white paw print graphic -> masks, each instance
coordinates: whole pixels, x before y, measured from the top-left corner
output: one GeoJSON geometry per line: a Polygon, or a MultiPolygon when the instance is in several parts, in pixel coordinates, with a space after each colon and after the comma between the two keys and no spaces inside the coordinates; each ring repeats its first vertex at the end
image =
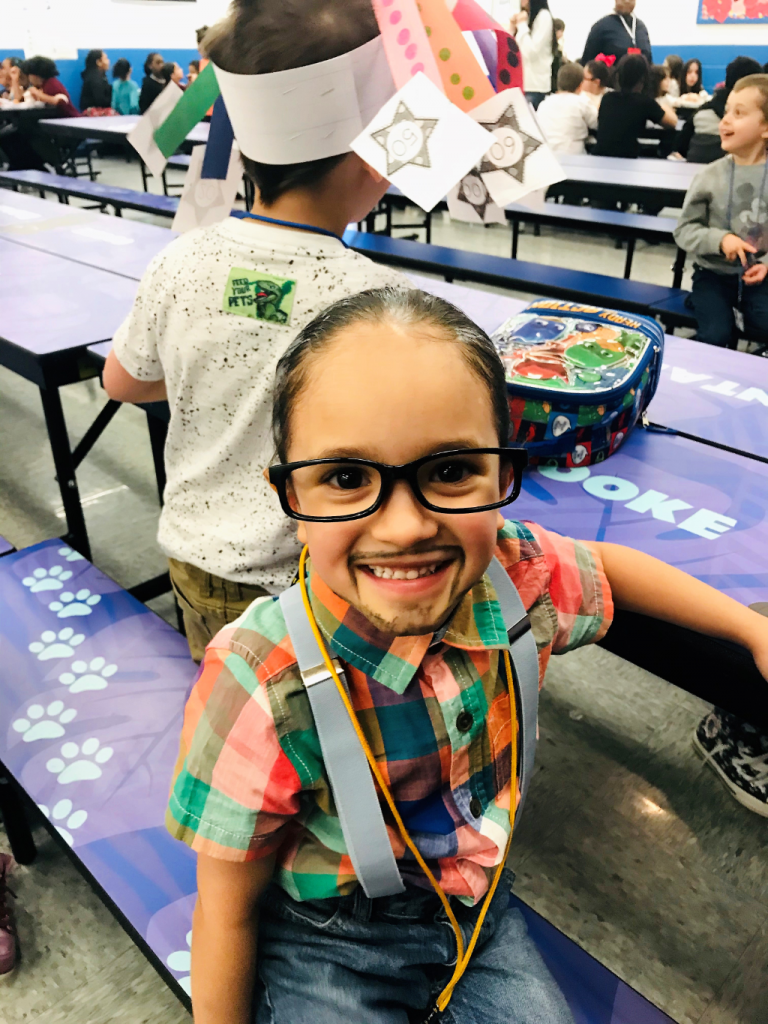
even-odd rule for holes
{"type": "Polygon", "coordinates": [[[59,682],[68,687],[71,694],[87,691],[101,690],[107,687],[107,681],[117,670],[117,664],[107,664],[105,658],[97,657],[88,663],[84,661],[77,661],[72,663],[71,672],[66,672],[59,676],[59,682]]]}
{"type": "Polygon", "coordinates": [[[74,562],[84,560],[84,556],[68,546],[58,549],[58,554],[66,559],[67,562],[74,562]]]}
{"type": "Polygon", "coordinates": [[[38,660],[43,661],[59,658],[70,657],[76,653],[74,649],[85,640],[85,634],[76,634],[73,628],[67,627],[57,633],[51,630],[44,631],[41,635],[40,640],[30,643],[28,648],[30,652],[37,655],[38,660]]]}
{"type": "Polygon", "coordinates": [[[93,607],[101,601],[101,595],[92,595],[89,589],[83,588],[75,593],[65,592],[59,595],[59,599],[49,605],[50,610],[54,611],[60,619],[76,616],[86,616],[92,614],[93,607]]]}
{"type": "Polygon", "coordinates": [[[71,800],[65,798],[57,802],[51,811],[46,805],[41,804],[37,806],[54,825],[59,833],[64,838],[68,845],[72,846],[74,841],[69,829],[74,831],[82,826],[89,816],[85,810],[73,811],[73,804],[71,800]],[[57,824],[62,821],[62,825],[57,824]]]}
{"type": "Polygon", "coordinates": [[[93,737],[86,740],[80,745],[70,742],[63,744],[61,748],[61,757],[52,758],[46,762],[46,769],[57,776],[57,783],[64,784],[82,781],[95,780],[101,777],[102,773],[101,765],[105,764],[113,756],[113,749],[109,747],[101,747],[100,742],[97,738],[93,737]]]}
{"type": "Polygon", "coordinates": [[[53,566],[50,570],[43,568],[38,568],[33,571],[31,576],[25,577],[22,581],[23,585],[29,588],[32,593],[62,589],[64,583],[72,577],[72,571],[64,569],[60,566],[53,566]]]}
{"type": "MultiPolygon", "coordinates": [[[[190,971],[191,969],[191,953],[189,948],[186,950],[175,951],[168,955],[167,960],[167,965],[172,971],[186,975],[186,976],[175,979],[188,995],[191,995],[190,971]]],[[[192,931],[189,931],[186,936],[187,947],[191,947],[192,935],[192,931]]]]}
{"type": "Polygon", "coordinates": [[[57,700],[53,702],[46,708],[39,704],[32,704],[27,708],[26,717],[22,717],[12,722],[12,729],[21,734],[24,742],[33,742],[40,739],[58,739],[65,735],[65,725],[69,724],[76,716],[77,712],[73,709],[66,709],[62,701],[57,700]]]}

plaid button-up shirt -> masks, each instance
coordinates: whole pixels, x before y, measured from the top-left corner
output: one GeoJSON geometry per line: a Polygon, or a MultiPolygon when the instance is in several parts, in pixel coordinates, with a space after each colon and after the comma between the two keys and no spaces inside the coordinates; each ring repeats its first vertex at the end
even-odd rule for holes
{"type": "MultiPolygon", "coordinates": [[[[499,671],[500,651],[507,641],[501,610],[489,579],[485,576],[460,602],[441,643],[431,647],[434,636],[398,637],[382,634],[310,570],[310,601],[328,647],[344,664],[350,695],[363,730],[411,836],[446,892],[473,903],[481,898],[504,851],[509,831],[510,771],[510,707],[505,682],[499,671]]],[[[196,850],[225,860],[248,861],[277,851],[276,881],[297,901],[347,895],[357,884],[336,811],[313,718],[278,600],[262,597],[211,642],[186,708],[180,754],[167,815],[168,830],[196,850]]],[[[612,604],[608,583],[598,559],[587,547],[529,524],[508,521],[499,534],[497,552],[531,616],[542,679],[551,653],[561,653],[601,638],[611,622],[612,604]]],[[[389,835],[404,881],[430,886],[405,845],[381,798],[389,835]]]]}

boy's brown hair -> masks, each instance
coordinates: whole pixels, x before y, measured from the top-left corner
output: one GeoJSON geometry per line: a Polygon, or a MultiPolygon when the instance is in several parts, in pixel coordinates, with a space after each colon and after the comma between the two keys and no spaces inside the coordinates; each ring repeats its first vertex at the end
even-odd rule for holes
{"type": "Polygon", "coordinates": [[[557,75],[557,90],[561,92],[576,93],[583,81],[584,77],[584,70],[580,64],[571,62],[561,66],[557,75]]]}
{"type": "Polygon", "coordinates": [[[755,88],[761,93],[761,101],[760,105],[763,113],[763,119],[768,123],[768,74],[751,74],[738,80],[733,88],[733,93],[737,93],[749,88],[755,88]]]}
{"type": "MultiPolygon", "coordinates": [[[[204,50],[216,66],[235,74],[264,74],[307,66],[342,55],[368,42],[380,33],[370,0],[235,0],[229,16],[209,30],[203,42],[204,50]]],[[[264,164],[244,157],[245,171],[259,191],[261,202],[269,208],[286,192],[318,184],[348,154],[342,154],[300,164],[284,165],[264,164]]]]}

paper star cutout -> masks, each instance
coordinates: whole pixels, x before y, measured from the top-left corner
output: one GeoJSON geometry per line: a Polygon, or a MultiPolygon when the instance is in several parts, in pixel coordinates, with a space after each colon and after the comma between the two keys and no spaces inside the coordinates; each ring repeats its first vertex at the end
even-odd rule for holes
{"type": "Polygon", "coordinates": [[[487,189],[481,178],[475,173],[470,173],[463,178],[459,186],[458,199],[471,205],[484,224],[486,210],[492,201],[487,189]]]}
{"type": "Polygon", "coordinates": [[[392,123],[388,126],[371,133],[371,137],[387,152],[387,178],[408,164],[431,169],[429,153],[427,142],[438,123],[438,119],[416,118],[404,102],[399,101],[392,123]]]}
{"type": "Polygon", "coordinates": [[[521,128],[513,106],[511,102],[498,120],[494,123],[480,122],[491,134],[501,129],[500,136],[496,136],[496,141],[482,160],[480,166],[480,174],[501,170],[523,185],[525,164],[528,157],[542,146],[542,142],[529,134],[521,128]]]}

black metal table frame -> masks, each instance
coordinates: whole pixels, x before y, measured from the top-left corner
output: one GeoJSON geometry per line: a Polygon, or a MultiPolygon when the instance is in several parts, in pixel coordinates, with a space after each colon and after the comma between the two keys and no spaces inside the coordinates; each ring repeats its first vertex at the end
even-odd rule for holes
{"type": "MultiPolygon", "coordinates": [[[[58,485],[67,526],[63,540],[90,560],[91,550],[76,475],[77,469],[119,410],[121,403],[108,399],[74,449],[71,445],[60,394],[61,387],[99,376],[104,363],[88,351],[88,345],[96,343],[99,339],[92,339],[82,346],[39,356],[0,336],[0,364],[38,386],[58,485]]],[[[145,407],[159,497],[162,504],[165,481],[163,451],[167,429],[167,417],[162,414],[166,403],[154,403],[145,407]]],[[[166,592],[171,588],[168,572],[131,588],[131,593],[143,602],[166,592]]]]}

